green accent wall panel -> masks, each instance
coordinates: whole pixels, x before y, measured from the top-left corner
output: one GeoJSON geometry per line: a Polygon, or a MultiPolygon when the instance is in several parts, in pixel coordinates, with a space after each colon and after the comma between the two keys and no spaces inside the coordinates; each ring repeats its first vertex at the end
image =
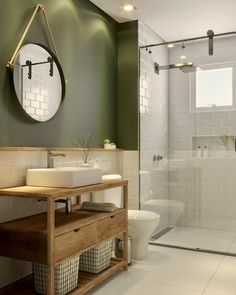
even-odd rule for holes
{"type": "Polygon", "coordinates": [[[119,24],[118,29],[117,63],[118,91],[118,96],[117,107],[118,111],[117,122],[117,137],[118,145],[130,150],[138,150],[138,117],[138,96],[139,74],[139,69],[138,32],[138,21],[133,21],[127,23],[119,24]]]}
{"type": "MultiPolygon", "coordinates": [[[[0,17],[1,21],[0,30],[0,125],[0,146],[74,146],[75,139],[85,137],[90,133],[91,139],[91,146],[100,147],[104,138],[110,138],[115,142],[117,138],[117,23],[87,0],[44,0],[40,1],[45,7],[58,51],[65,77],[68,81],[65,99],[60,110],[52,120],[44,123],[35,123],[26,118],[21,111],[13,90],[8,71],[4,66],[10,58],[38,2],[30,0],[1,0],[0,5],[0,17]]],[[[48,47],[52,48],[42,15],[38,13],[26,39],[26,43],[40,43],[48,47]]]]}

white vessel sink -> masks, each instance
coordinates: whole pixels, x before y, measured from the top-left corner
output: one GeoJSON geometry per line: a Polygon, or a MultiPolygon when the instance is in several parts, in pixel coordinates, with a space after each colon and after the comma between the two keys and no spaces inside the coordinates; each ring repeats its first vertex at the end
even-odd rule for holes
{"type": "Polygon", "coordinates": [[[59,168],[49,168],[29,169],[27,170],[26,184],[30,186],[40,186],[53,187],[68,188],[72,188],[101,183],[102,181],[102,169],[95,168],[75,167],[61,167],[59,168]]]}

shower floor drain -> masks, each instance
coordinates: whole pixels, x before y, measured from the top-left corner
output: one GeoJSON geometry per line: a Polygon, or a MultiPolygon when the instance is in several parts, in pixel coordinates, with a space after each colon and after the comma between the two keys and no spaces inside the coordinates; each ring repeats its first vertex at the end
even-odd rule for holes
{"type": "Polygon", "coordinates": [[[174,228],[171,227],[167,227],[167,228],[161,231],[155,235],[150,238],[150,241],[155,241],[156,240],[168,232],[174,228]]]}

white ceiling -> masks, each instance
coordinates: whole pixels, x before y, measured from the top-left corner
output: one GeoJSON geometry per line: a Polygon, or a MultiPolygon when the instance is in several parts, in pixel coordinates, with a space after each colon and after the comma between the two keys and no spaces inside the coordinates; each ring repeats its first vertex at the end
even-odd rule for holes
{"type": "Polygon", "coordinates": [[[165,40],[168,41],[205,35],[208,29],[212,29],[216,34],[219,33],[231,31],[236,31],[236,0],[90,0],[112,17],[119,22],[123,22],[136,19],[142,20],[144,22],[148,25],[165,40]],[[137,9],[133,12],[129,13],[122,11],[122,5],[132,2],[137,9]]]}

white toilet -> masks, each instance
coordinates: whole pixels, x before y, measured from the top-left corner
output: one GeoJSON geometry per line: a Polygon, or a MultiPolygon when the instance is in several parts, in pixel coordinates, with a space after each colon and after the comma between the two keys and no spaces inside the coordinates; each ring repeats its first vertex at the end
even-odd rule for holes
{"type": "Polygon", "coordinates": [[[128,216],[129,234],[131,235],[132,239],[132,257],[135,259],[140,260],[145,258],[147,254],[148,248],[148,242],[150,238],[152,233],[156,228],[158,225],[160,221],[160,215],[156,214],[155,212],[139,210],[128,210],[128,216]]]}
{"type": "MultiPolygon", "coordinates": [[[[139,260],[144,258],[147,254],[148,246],[148,242],[150,238],[152,233],[157,227],[160,221],[160,215],[153,212],[148,211],[132,210],[128,210],[128,218],[129,234],[132,240],[132,258],[139,260]]],[[[119,186],[119,188],[114,188],[103,191],[97,192],[93,194],[92,199],[95,202],[111,202],[115,204],[118,208],[122,207],[122,190],[119,186]]],[[[116,174],[111,174],[109,175],[103,175],[102,180],[110,179],[109,180],[121,179],[121,176],[116,174]]]]}

